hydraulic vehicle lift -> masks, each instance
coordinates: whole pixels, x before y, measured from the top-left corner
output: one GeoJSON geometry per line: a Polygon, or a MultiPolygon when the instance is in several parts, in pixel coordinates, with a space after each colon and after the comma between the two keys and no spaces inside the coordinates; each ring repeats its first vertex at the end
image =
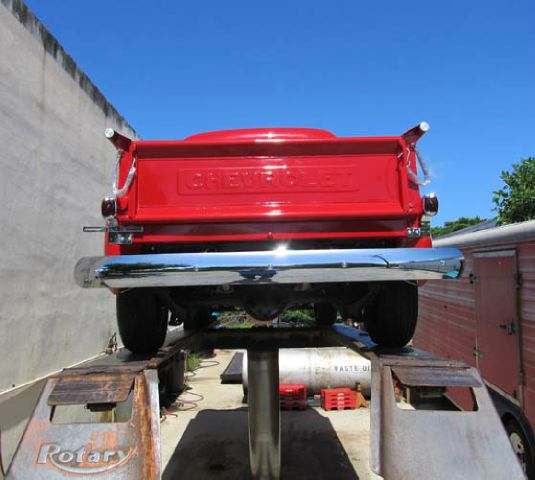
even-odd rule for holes
{"type": "Polygon", "coordinates": [[[464,363],[439,357],[415,348],[389,349],[376,347],[364,332],[340,325],[321,328],[255,328],[245,331],[210,328],[197,332],[182,332],[167,346],[151,357],[140,357],[123,350],[80,367],[65,370],[47,381],[7,473],[7,480],[90,478],[153,480],[161,477],[160,446],[159,441],[160,395],[175,396],[180,393],[179,379],[184,370],[183,349],[223,348],[227,349],[246,348],[248,352],[248,374],[249,444],[251,475],[253,479],[276,479],[280,477],[281,455],[278,385],[278,349],[343,345],[370,359],[372,363],[371,437],[370,444],[372,469],[386,479],[500,479],[517,480],[525,477],[478,371],[464,363]],[[64,405],[84,405],[94,411],[111,410],[129,398],[132,404],[132,412],[128,421],[109,423],[76,423],[58,424],[53,421],[55,408],[64,405]],[[462,387],[473,392],[474,411],[459,411],[443,395],[448,387],[462,387]],[[403,410],[396,405],[394,382],[407,388],[412,399],[423,399],[421,409],[403,410]]]}

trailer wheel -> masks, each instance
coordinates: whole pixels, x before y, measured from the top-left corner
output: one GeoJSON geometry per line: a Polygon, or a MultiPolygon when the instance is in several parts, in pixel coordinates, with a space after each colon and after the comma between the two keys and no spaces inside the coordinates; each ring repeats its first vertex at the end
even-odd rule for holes
{"type": "Polygon", "coordinates": [[[333,325],[336,321],[337,317],[337,309],[335,305],[328,303],[315,303],[314,308],[315,320],[318,325],[327,326],[333,325]]]}
{"type": "Polygon", "coordinates": [[[367,318],[365,322],[366,329],[372,340],[379,345],[390,347],[403,347],[412,339],[416,327],[418,312],[418,285],[406,282],[390,282],[384,284],[383,288],[377,295],[373,303],[368,307],[367,318]]]}
{"type": "Polygon", "coordinates": [[[510,418],[510,419],[505,422],[505,428],[514,451],[517,456],[524,471],[529,480],[535,479],[535,473],[533,453],[529,447],[529,443],[524,432],[516,420],[510,418]]]}
{"type": "Polygon", "coordinates": [[[164,343],[167,331],[168,319],[169,314],[168,310],[154,293],[149,290],[141,289],[132,289],[117,295],[116,300],[116,309],[119,333],[125,347],[134,353],[151,353],[157,351],[164,343]]]}

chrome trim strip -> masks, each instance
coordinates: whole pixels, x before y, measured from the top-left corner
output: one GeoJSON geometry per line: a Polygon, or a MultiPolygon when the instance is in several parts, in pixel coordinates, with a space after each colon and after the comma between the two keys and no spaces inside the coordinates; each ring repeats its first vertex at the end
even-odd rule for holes
{"type": "Polygon", "coordinates": [[[84,288],[104,286],[112,288],[163,287],[186,286],[211,286],[227,284],[275,284],[407,280],[426,280],[458,277],[461,273],[463,256],[457,248],[391,248],[387,249],[284,250],[254,252],[188,253],[132,255],[105,257],[85,257],[78,262],[74,271],[76,282],[84,288]]]}
{"type": "Polygon", "coordinates": [[[114,233],[141,233],[144,231],[144,227],[135,225],[131,226],[119,226],[110,225],[106,226],[83,226],[83,233],[107,233],[105,232],[114,233]]]}

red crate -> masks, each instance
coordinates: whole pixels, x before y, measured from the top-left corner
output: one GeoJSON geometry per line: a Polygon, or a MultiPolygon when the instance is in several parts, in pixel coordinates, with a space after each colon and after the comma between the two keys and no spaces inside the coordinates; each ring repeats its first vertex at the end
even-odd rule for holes
{"type": "Polygon", "coordinates": [[[296,385],[283,385],[285,384],[279,386],[280,404],[281,409],[288,410],[298,409],[301,410],[307,408],[307,392],[306,385],[302,384],[296,385]]]}
{"type": "Polygon", "coordinates": [[[349,409],[356,409],[357,397],[356,392],[348,388],[335,388],[331,389],[321,389],[321,405],[323,409],[328,411],[334,409],[338,410],[349,409]]]}
{"type": "Polygon", "coordinates": [[[306,385],[302,384],[295,385],[281,384],[279,387],[279,393],[281,400],[306,400],[307,396],[307,392],[306,385]]]}

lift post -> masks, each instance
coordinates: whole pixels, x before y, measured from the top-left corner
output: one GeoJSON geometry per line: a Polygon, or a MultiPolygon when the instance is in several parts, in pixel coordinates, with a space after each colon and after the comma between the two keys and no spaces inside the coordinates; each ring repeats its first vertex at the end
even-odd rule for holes
{"type": "Polygon", "coordinates": [[[346,346],[370,359],[372,364],[371,455],[372,469],[388,480],[406,478],[420,480],[505,478],[512,480],[525,478],[478,371],[463,363],[445,359],[411,347],[392,350],[376,347],[365,333],[349,327],[337,326],[332,328],[255,328],[243,331],[210,328],[196,333],[181,333],[153,357],[138,357],[124,350],[77,369],[69,369],[48,380],[7,473],[7,479],[61,479],[86,474],[92,478],[153,480],[161,477],[158,392],[176,390],[176,386],[167,386],[170,369],[175,368],[183,349],[192,348],[199,350],[203,348],[247,349],[249,361],[249,422],[251,471],[255,480],[280,478],[280,418],[278,408],[278,348],[346,346]],[[393,377],[416,393],[424,388],[442,389],[449,386],[472,388],[478,409],[468,412],[441,409],[440,403],[427,410],[400,410],[395,402],[393,377]],[[129,395],[134,397],[130,422],[78,424],[53,424],[53,408],[62,404],[83,404],[96,409],[113,406],[129,395]]]}
{"type": "Polygon", "coordinates": [[[279,390],[279,374],[278,349],[264,350],[249,349],[247,353],[248,369],[249,375],[248,404],[249,452],[252,479],[276,480],[280,477],[281,461],[279,390]]]}

